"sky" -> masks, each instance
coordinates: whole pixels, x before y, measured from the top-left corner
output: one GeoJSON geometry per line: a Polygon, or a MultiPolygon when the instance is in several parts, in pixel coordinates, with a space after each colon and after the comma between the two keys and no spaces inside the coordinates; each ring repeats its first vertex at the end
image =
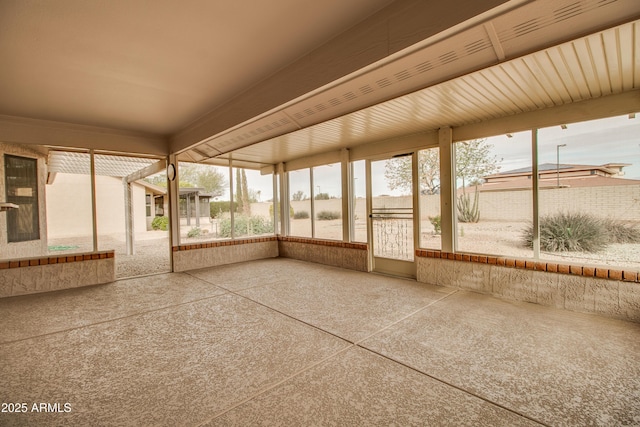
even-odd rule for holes
{"type": "MultiPolygon", "coordinates": [[[[610,163],[628,163],[632,165],[624,168],[624,179],[640,179],[640,113],[638,117],[629,119],[628,115],[579,123],[568,124],[566,129],[556,126],[538,130],[539,163],[556,163],[557,145],[567,144],[560,148],[560,163],[599,165],[610,163]]],[[[504,135],[487,138],[486,141],[493,146],[491,152],[499,160],[500,172],[531,166],[531,131],[512,133],[511,139],[504,135]]],[[[339,163],[314,168],[314,193],[327,193],[332,197],[341,197],[341,169],[339,163]]],[[[265,201],[271,199],[273,194],[271,176],[261,176],[259,171],[246,170],[249,189],[260,190],[260,200],[265,201]]],[[[309,198],[310,186],[309,169],[290,172],[290,195],[301,190],[309,198]]],[[[389,189],[385,181],[383,163],[373,167],[372,185],[376,194],[401,195],[402,191],[389,189]]],[[[365,197],[365,161],[356,161],[354,165],[355,189],[356,197],[365,197]]],[[[228,192],[219,200],[229,200],[228,192]]],[[[225,167],[221,167],[223,173],[229,170],[225,167]]]]}
{"type": "MultiPolygon", "coordinates": [[[[640,116],[632,119],[625,115],[611,118],[579,123],[568,124],[566,129],[556,126],[538,130],[538,157],[539,163],[557,163],[557,145],[567,144],[559,149],[560,157],[560,163],[598,165],[609,163],[628,163],[632,165],[622,169],[625,173],[624,178],[631,179],[640,179],[640,116]]],[[[513,138],[508,138],[504,135],[487,138],[487,142],[494,146],[492,152],[499,158],[505,159],[501,164],[501,172],[524,167],[529,167],[531,163],[531,132],[513,133],[513,138]]]]}

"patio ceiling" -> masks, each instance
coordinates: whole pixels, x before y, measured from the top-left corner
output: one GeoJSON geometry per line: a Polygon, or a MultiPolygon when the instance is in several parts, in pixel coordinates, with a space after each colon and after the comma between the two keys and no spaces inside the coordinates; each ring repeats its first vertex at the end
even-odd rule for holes
{"type": "Polygon", "coordinates": [[[443,126],[456,127],[633,91],[640,88],[640,2],[619,0],[605,1],[544,1],[531,3],[409,52],[402,57],[306,99],[215,137],[181,154],[179,160],[217,164],[225,162],[231,157],[245,165],[253,164],[257,167],[412,134],[434,131],[443,126]],[[365,106],[349,114],[348,109],[357,105],[365,106]],[[410,93],[385,101],[391,94],[410,93]],[[417,86],[427,87],[419,90],[409,90],[417,86]],[[613,26],[607,23],[627,21],[613,26]]]}
{"type": "MultiPolygon", "coordinates": [[[[127,177],[152,165],[159,161],[156,159],[95,154],[95,171],[97,175],[116,177],[127,177]]],[[[85,152],[55,151],[56,150],[49,151],[48,164],[48,173],[88,174],[87,175],[91,173],[90,164],[90,154],[85,152]]]]}
{"type": "Polygon", "coordinates": [[[329,0],[300,2],[296,0],[259,1],[253,0],[214,1],[188,0],[160,0],[94,1],[72,0],[38,1],[34,0],[4,1],[0,1],[0,94],[0,114],[52,121],[95,126],[167,136],[177,131],[273,73],[390,4],[392,0],[329,0]]]}
{"type": "Polygon", "coordinates": [[[0,142],[91,149],[102,152],[155,156],[178,154],[181,161],[216,163],[232,157],[246,167],[258,167],[404,135],[432,131],[442,126],[462,126],[573,103],[637,90],[639,0],[367,0],[307,2],[302,5],[292,0],[189,1],[158,0],[150,9],[148,1],[102,2],[25,0],[0,2],[0,134],[0,142]]]}

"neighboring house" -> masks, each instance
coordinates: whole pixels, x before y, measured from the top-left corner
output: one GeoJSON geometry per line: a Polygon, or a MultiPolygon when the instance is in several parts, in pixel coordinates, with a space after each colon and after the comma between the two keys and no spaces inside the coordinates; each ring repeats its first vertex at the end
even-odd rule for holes
{"type": "Polygon", "coordinates": [[[179,209],[180,213],[181,223],[191,227],[191,218],[195,219],[194,227],[200,227],[200,222],[202,218],[210,218],[210,202],[212,195],[208,193],[205,193],[203,188],[180,188],[179,209]],[[186,218],[186,222],[181,220],[186,218]]]}
{"type": "Polygon", "coordinates": [[[143,180],[140,180],[135,183],[145,188],[145,204],[146,224],[147,230],[152,230],[152,222],[155,217],[168,216],[168,197],[166,188],[153,184],[143,180]]]}
{"type": "MultiPolygon", "coordinates": [[[[640,184],[639,180],[621,178],[624,176],[623,168],[631,165],[626,163],[609,163],[602,165],[585,165],[565,164],[545,163],[538,166],[540,188],[571,187],[586,187],[632,185],[640,184]]],[[[532,167],[527,167],[485,176],[483,177],[484,183],[478,187],[478,191],[529,189],[532,185],[532,167]]]]}

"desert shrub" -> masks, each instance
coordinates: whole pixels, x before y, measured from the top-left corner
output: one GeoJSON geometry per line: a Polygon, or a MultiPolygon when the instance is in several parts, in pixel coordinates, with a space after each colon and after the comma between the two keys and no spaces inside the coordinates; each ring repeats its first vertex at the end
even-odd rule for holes
{"type": "MultiPolygon", "coordinates": [[[[539,221],[540,235],[540,246],[541,250],[552,252],[579,251],[580,252],[597,252],[605,248],[609,241],[603,221],[591,215],[583,213],[558,213],[541,217],[539,221]]],[[[523,235],[523,241],[528,247],[533,247],[533,226],[531,225],[525,231],[523,235]]]]}
{"type": "Polygon", "coordinates": [[[169,220],[168,217],[164,216],[158,216],[153,219],[153,220],[151,224],[152,229],[154,230],[158,230],[167,231],[168,229],[168,224],[169,220]]]}
{"type": "Polygon", "coordinates": [[[196,227],[194,227],[187,233],[187,237],[192,238],[198,237],[202,234],[202,230],[200,228],[196,227]]]}
{"type": "Polygon", "coordinates": [[[340,212],[336,211],[321,211],[317,213],[317,219],[320,220],[334,220],[342,218],[340,212]]]}
{"type": "MultiPolygon", "coordinates": [[[[234,237],[239,237],[249,235],[257,235],[273,233],[274,229],[271,221],[261,216],[248,216],[238,215],[234,217],[234,237]]],[[[225,218],[220,221],[219,236],[225,238],[231,238],[231,218],[225,218]]]]}
{"type": "MultiPolygon", "coordinates": [[[[294,215],[294,210],[292,206],[290,204],[289,209],[289,215],[291,219],[294,215]]],[[[270,217],[273,217],[273,204],[270,204],[269,207],[269,213],[270,217]]],[[[277,206],[279,210],[280,207],[280,204],[278,202],[277,206]]]]}
{"type": "Polygon", "coordinates": [[[457,218],[458,222],[467,223],[475,223],[479,222],[480,217],[479,208],[479,193],[476,188],[473,201],[472,203],[469,194],[462,194],[458,197],[456,202],[457,212],[457,218]]]}
{"type": "Polygon", "coordinates": [[[299,212],[295,212],[293,216],[294,219],[307,219],[310,217],[308,212],[306,211],[297,211],[299,212]]]}
{"type": "MultiPolygon", "coordinates": [[[[605,249],[609,243],[640,243],[640,230],[632,223],[617,220],[596,218],[592,215],[583,213],[559,213],[542,217],[539,222],[540,232],[540,249],[552,252],[572,251],[595,252],[605,249]]],[[[523,241],[528,247],[532,247],[533,227],[529,226],[523,234],[523,241]]]]}
{"type": "Polygon", "coordinates": [[[640,230],[633,223],[616,220],[609,220],[603,220],[603,225],[610,244],[611,243],[640,243],[640,230]]]}
{"type": "Polygon", "coordinates": [[[231,206],[230,201],[211,201],[210,204],[210,218],[220,218],[222,214],[230,212],[231,206]]]}
{"type": "Polygon", "coordinates": [[[315,200],[329,200],[330,198],[329,194],[327,193],[319,193],[314,196],[315,200]]]}
{"type": "Polygon", "coordinates": [[[428,218],[432,225],[433,225],[435,234],[441,234],[441,215],[437,215],[433,217],[428,217],[428,218]]]}

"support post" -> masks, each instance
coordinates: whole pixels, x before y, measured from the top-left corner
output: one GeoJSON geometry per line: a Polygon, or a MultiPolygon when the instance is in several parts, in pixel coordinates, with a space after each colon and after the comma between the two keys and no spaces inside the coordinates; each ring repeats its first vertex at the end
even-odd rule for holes
{"type": "Polygon", "coordinates": [[[126,178],[123,178],[125,213],[126,243],[127,255],[134,255],[134,234],[133,215],[132,192],[131,184],[127,182],[126,178]]]}
{"type": "Polygon", "coordinates": [[[344,147],[341,151],[341,175],[342,179],[341,182],[342,188],[342,229],[343,241],[349,242],[352,238],[351,223],[352,214],[353,210],[352,195],[353,192],[351,168],[349,162],[349,150],[344,147]]]}
{"type": "Polygon", "coordinates": [[[199,192],[195,192],[194,197],[195,206],[196,226],[198,229],[200,226],[200,209],[199,192]]]}
{"type": "Polygon", "coordinates": [[[537,137],[538,133],[538,129],[532,129],[531,133],[532,143],[532,184],[533,198],[532,202],[533,212],[533,226],[533,254],[535,259],[539,259],[540,255],[539,221],[538,217],[539,207],[539,181],[537,137]]]}
{"type": "Polygon", "coordinates": [[[90,169],[91,191],[92,222],[93,246],[93,250],[94,252],[98,251],[97,211],[96,192],[95,160],[94,153],[94,149],[91,149],[89,155],[90,153],[90,169]]]}
{"type": "Polygon", "coordinates": [[[456,245],[455,208],[455,178],[454,149],[452,141],[452,129],[449,127],[439,128],[438,134],[440,153],[440,173],[441,191],[440,195],[441,203],[441,228],[442,250],[446,252],[453,252],[456,245]]]}

